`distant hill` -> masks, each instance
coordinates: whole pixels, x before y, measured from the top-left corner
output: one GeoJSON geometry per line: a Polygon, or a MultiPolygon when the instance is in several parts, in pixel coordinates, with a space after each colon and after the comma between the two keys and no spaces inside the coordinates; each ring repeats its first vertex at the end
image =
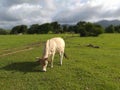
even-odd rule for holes
{"type": "Polygon", "coordinates": [[[94,23],[98,24],[102,25],[100,26],[106,27],[110,25],[120,25],[120,21],[118,20],[102,20],[94,23]]]}

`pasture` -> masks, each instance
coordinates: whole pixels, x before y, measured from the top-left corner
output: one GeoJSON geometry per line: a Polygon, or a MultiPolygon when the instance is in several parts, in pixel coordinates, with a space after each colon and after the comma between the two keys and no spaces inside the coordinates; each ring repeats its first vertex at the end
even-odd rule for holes
{"type": "Polygon", "coordinates": [[[72,36],[73,35],[67,34],[51,34],[47,35],[41,35],[5,35],[7,36],[1,35],[0,38],[0,90],[120,90],[120,34],[103,34],[98,37],[80,37],[76,34],[72,36]],[[54,64],[53,68],[48,67],[46,72],[41,72],[40,69],[40,65],[36,62],[35,57],[42,56],[43,44],[47,39],[58,36],[65,38],[66,46],[65,51],[69,58],[69,60],[68,60],[64,58],[63,60],[63,64],[61,67],[59,64],[59,55],[55,56],[54,64]],[[88,44],[91,44],[99,46],[100,48],[87,47],[88,44]]]}

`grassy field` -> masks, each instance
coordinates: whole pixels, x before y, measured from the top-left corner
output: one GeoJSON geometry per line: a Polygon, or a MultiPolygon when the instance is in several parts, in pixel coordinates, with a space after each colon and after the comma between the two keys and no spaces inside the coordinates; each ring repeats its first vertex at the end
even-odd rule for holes
{"type": "Polygon", "coordinates": [[[52,34],[48,35],[23,35],[19,36],[15,35],[0,36],[0,90],[120,90],[120,34],[102,34],[101,36],[97,37],[79,37],[79,35],[73,35],[61,34],[55,35],[52,34]],[[47,68],[47,72],[40,72],[40,65],[36,62],[35,57],[40,56],[41,58],[42,53],[43,43],[49,38],[54,37],[56,36],[60,36],[64,38],[66,42],[66,47],[65,51],[69,58],[69,60],[65,59],[63,61],[63,66],[59,66],[59,57],[57,54],[55,57],[54,64],[54,68],[51,69],[50,67],[47,68]],[[26,47],[32,48],[32,49],[24,51],[13,53],[11,52],[14,52],[21,49],[28,48],[26,47]],[[85,46],[88,44],[92,44],[101,47],[99,48],[94,48],[85,46]],[[12,53],[12,54],[2,56],[3,54],[7,54],[8,53],[12,53]],[[37,43],[38,45],[35,44],[37,43]]]}

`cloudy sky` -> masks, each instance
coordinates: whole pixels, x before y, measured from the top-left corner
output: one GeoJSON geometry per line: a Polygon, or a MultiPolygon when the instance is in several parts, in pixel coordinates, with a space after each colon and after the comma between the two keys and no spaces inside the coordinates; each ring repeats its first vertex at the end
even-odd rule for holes
{"type": "Polygon", "coordinates": [[[48,22],[58,21],[59,23],[66,24],[73,24],[78,22],[79,21],[91,21],[93,22],[104,19],[110,20],[115,19],[119,19],[120,21],[120,0],[0,0],[0,28],[11,28],[16,25],[27,24],[25,25],[30,25],[38,23],[38,24],[42,24],[48,22]]]}

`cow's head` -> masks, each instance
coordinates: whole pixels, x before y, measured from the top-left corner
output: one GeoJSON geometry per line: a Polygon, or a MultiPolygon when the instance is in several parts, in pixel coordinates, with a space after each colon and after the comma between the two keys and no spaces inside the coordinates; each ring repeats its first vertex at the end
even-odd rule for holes
{"type": "Polygon", "coordinates": [[[36,57],[38,64],[39,62],[42,67],[42,71],[44,71],[45,73],[47,66],[48,62],[48,58],[45,58],[41,59],[38,57],[36,57]]]}

